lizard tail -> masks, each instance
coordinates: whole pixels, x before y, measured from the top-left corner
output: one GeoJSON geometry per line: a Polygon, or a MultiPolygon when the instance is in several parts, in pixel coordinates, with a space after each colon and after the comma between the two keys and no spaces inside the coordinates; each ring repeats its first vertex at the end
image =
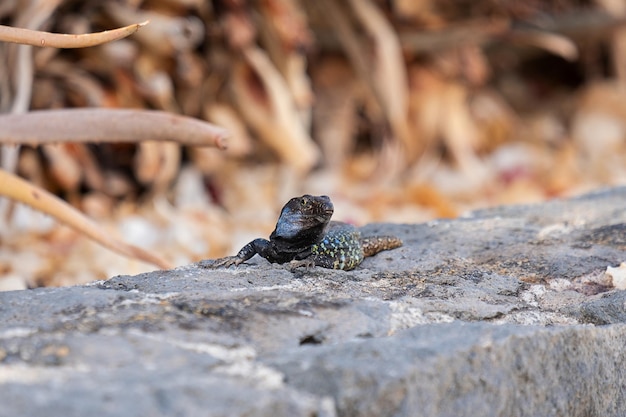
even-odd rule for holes
{"type": "Polygon", "coordinates": [[[371,237],[365,237],[361,239],[361,242],[364,254],[365,257],[372,256],[382,251],[397,248],[403,245],[402,240],[396,237],[392,236],[373,236],[371,237]]]}

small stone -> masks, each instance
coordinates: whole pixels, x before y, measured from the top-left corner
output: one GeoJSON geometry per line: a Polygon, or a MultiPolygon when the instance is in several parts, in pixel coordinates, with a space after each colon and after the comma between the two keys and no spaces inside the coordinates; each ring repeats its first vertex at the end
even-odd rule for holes
{"type": "Polygon", "coordinates": [[[617,289],[622,290],[626,290],[626,262],[622,262],[619,267],[614,267],[608,266],[605,273],[610,277],[612,281],[612,285],[617,289]]]}

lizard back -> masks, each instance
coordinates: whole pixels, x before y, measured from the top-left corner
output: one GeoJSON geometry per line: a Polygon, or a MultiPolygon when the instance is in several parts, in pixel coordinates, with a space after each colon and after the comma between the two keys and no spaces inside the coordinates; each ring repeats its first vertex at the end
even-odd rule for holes
{"type": "Polygon", "coordinates": [[[347,223],[331,221],[325,235],[321,241],[312,247],[312,257],[316,265],[326,268],[349,270],[353,269],[361,263],[364,258],[364,254],[360,239],[362,234],[353,226],[347,223]]]}

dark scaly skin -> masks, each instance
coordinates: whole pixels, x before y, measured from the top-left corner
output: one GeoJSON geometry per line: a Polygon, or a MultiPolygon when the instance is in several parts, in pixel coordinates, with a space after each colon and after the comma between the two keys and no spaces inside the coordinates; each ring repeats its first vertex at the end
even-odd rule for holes
{"type": "Polygon", "coordinates": [[[332,203],[327,196],[317,196],[305,195],[301,197],[292,198],[282,209],[275,229],[268,240],[259,238],[245,245],[236,255],[219,259],[210,264],[201,265],[212,268],[238,265],[258,254],[272,263],[282,263],[291,262],[291,268],[319,266],[326,268],[350,270],[359,265],[366,256],[372,256],[383,250],[393,249],[403,245],[399,238],[391,236],[376,236],[362,238],[360,232],[354,226],[340,222],[330,222],[334,209],[332,203]]]}

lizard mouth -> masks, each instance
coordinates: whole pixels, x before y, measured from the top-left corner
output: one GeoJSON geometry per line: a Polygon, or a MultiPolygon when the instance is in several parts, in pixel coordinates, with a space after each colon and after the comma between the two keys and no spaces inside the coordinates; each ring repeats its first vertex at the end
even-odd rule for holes
{"type": "Polygon", "coordinates": [[[335,211],[331,209],[329,210],[325,210],[323,215],[317,216],[317,220],[321,223],[325,223],[329,221],[329,220],[332,216],[334,212],[335,211]]]}

